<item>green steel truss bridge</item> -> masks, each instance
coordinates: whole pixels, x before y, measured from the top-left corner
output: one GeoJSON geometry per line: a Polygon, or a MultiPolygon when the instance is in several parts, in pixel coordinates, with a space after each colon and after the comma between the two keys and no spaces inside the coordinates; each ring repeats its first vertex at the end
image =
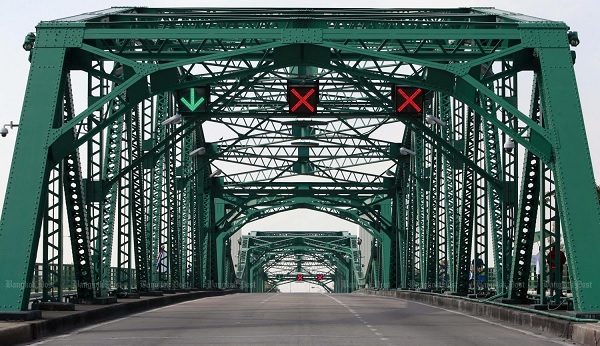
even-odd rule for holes
{"type": "Polygon", "coordinates": [[[261,231],[240,237],[238,242],[240,247],[237,270],[237,276],[240,286],[247,285],[247,287],[239,287],[250,292],[258,292],[271,291],[283,284],[294,282],[305,282],[318,285],[328,292],[348,293],[358,289],[364,285],[361,262],[360,241],[357,236],[353,236],[346,232],[287,232],[261,231]]]}
{"type": "MultiPolygon", "coordinates": [[[[79,299],[83,302],[109,295],[109,268],[116,263],[118,289],[143,291],[184,286],[189,267],[194,288],[222,287],[243,279],[270,280],[250,271],[272,257],[252,258],[268,252],[296,265],[294,255],[328,265],[330,280],[344,269],[346,285],[363,279],[367,287],[446,290],[462,294],[468,293],[470,264],[478,257],[497,273],[495,293],[519,301],[525,300],[534,240],[544,239],[542,252],[547,253],[550,238],[564,239],[575,311],[600,311],[600,266],[596,266],[600,213],[573,66],[578,37],[565,24],[489,8],[433,9],[319,9],[113,8],[42,23],[24,40],[31,66],[0,226],[0,281],[18,285],[0,285],[0,311],[26,310],[38,246],[42,254],[46,278],[60,278],[63,258],[73,257],[79,299]],[[242,236],[242,259],[236,268],[231,251],[231,238],[245,224],[293,209],[310,209],[355,223],[371,235],[371,255],[362,275],[356,269],[354,240],[345,236],[346,245],[328,243],[324,251],[315,237],[280,236],[283,248],[259,235],[242,236]],[[353,263],[339,264],[348,255],[353,263]],[[392,140],[377,135],[387,131],[392,140]]],[[[46,299],[58,299],[45,289],[46,299]]],[[[286,267],[289,273],[304,268],[286,267]]]]}

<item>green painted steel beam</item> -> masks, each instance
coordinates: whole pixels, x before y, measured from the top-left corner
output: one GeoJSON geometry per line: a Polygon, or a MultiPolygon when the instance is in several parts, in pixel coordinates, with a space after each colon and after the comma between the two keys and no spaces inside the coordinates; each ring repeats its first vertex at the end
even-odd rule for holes
{"type": "MultiPolygon", "coordinates": [[[[554,158],[553,168],[560,219],[563,232],[570,278],[574,286],[573,293],[575,309],[579,311],[597,311],[600,307],[600,292],[596,289],[600,276],[599,267],[592,265],[595,252],[593,244],[597,236],[595,231],[600,223],[600,208],[597,197],[594,193],[594,182],[592,168],[578,93],[569,49],[565,47],[557,48],[544,48],[538,48],[541,69],[540,80],[540,95],[544,118],[548,125],[556,134],[556,140],[552,143],[554,158]],[[570,117],[560,116],[569,111],[570,117]]],[[[566,33],[555,29],[551,35],[558,39],[564,39],[566,33]]]]}
{"type": "Polygon", "coordinates": [[[51,130],[56,120],[62,113],[56,113],[61,106],[58,96],[64,79],[63,66],[66,53],[65,48],[47,48],[34,51],[32,57],[32,65],[28,79],[27,94],[35,97],[35,101],[30,98],[25,101],[20,121],[20,129],[18,133],[0,225],[0,258],[2,262],[2,279],[16,286],[0,285],[0,311],[18,310],[27,310],[35,260],[41,228],[42,202],[46,199],[47,183],[50,166],[49,162],[48,143],[51,130]],[[38,85],[47,85],[43,90],[38,85]],[[51,86],[46,83],[53,80],[51,86]]]}

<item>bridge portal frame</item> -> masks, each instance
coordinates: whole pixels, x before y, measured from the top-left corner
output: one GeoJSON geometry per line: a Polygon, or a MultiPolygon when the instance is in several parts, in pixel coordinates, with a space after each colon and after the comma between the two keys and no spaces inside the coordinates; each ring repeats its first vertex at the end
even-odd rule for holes
{"type": "MultiPolygon", "coordinates": [[[[115,219],[120,230],[127,218],[115,216],[117,198],[124,189],[114,188],[128,181],[132,224],[133,255],[138,269],[137,290],[151,289],[152,285],[176,285],[183,280],[183,270],[174,270],[175,279],[163,279],[155,256],[161,245],[169,244],[171,264],[179,269],[192,262],[198,287],[218,279],[216,239],[229,228],[227,211],[215,209],[215,199],[222,197],[236,207],[233,212],[244,216],[247,195],[229,191],[239,184],[256,197],[266,190],[259,183],[281,175],[271,166],[283,163],[295,174],[315,174],[315,164],[296,148],[297,163],[270,155],[262,171],[216,179],[214,159],[239,161],[240,155],[256,163],[262,155],[235,146],[246,137],[216,145],[205,142],[202,124],[210,119],[272,134],[263,138],[282,139],[281,128],[260,128],[262,123],[283,125],[270,118],[295,118],[285,112],[284,92],[263,81],[279,74],[315,79],[311,72],[333,71],[330,87],[342,81],[353,87],[351,91],[328,90],[330,98],[322,100],[319,116],[296,128],[308,130],[324,115],[357,130],[371,120],[385,122],[402,121],[411,132],[400,144],[418,147],[419,158],[402,157],[397,154],[398,143],[384,143],[359,134],[340,141],[344,146],[357,138],[376,148],[373,162],[387,160],[397,163],[393,184],[365,197],[359,193],[367,185],[386,181],[382,176],[359,178],[348,193],[342,184],[357,177],[342,169],[335,173],[337,193],[346,193],[347,201],[315,199],[293,203],[316,209],[338,204],[354,210],[378,231],[394,234],[384,245],[401,264],[382,267],[387,281],[399,267],[401,285],[414,279],[408,267],[419,264],[421,280],[430,280],[440,251],[448,256],[451,288],[464,292],[473,241],[483,245],[476,223],[477,208],[486,204],[472,200],[482,188],[492,192],[489,204],[517,214],[508,222],[493,222],[493,251],[496,268],[510,297],[523,300],[523,290],[516,289],[527,275],[536,225],[530,204],[540,205],[560,216],[576,310],[586,312],[600,309],[599,269],[593,265],[600,211],[595,193],[591,163],[569,45],[574,38],[565,23],[548,21],[492,9],[299,10],[116,8],[39,24],[31,52],[31,66],[0,227],[0,258],[3,279],[15,284],[0,287],[0,311],[26,310],[42,222],[55,224],[44,237],[51,242],[57,228],[55,204],[48,204],[57,172],[62,175],[65,202],[81,300],[107,295],[106,274],[111,261],[115,219]],[[453,99],[452,109],[430,108],[432,114],[451,118],[457,132],[450,136],[415,118],[398,116],[383,91],[391,84],[404,84],[432,90],[434,100],[453,99]],[[175,116],[174,91],[200,85],[216,85],[214,106],[206,116],[190,116],[179,126],[159,127],[160,122],[175,116]],[[543,169],[544,179],[533,179],[516,193],[518,155],[502,155],[502,173],[493,162],[499,155],[484,160],[480,151],[482,125],[493,135],[484,141],[498,149],[498,136],[512,139],[528,159],[521,168],[530,174],[543,169]],[[427,182],[442,172],[434,161],[444,165],[446,246],[435,244],[435,218],[428,213],[427,182]],[[535,79],[530,113],[519,111],[512,81],[521,71],[533,71],[535,79]],[[70,76],[73,71],[84,71],[88,79],[87,105],[83,111],[75,113],[70,76]],[[398,212],[376,212],[392,191],[404,200],[384,205],[413,208],[403,226],[398,212]],[[193,166],[173,158],[191,152],[191,145],[207,147],[212,155],[194,159],[193,166]],[[538,202],[542,188],[556,202],[538,202]],[[204,72],[195,75],[192,66],[201,65],[204,72]],[[79,162],[84,147],[88,160],[79,162]]],[[[328,127],[314,135],[305,133],[297,138],[318,138],[337,132],[328,127]]],[[[325,151],[320,165],[332,162],[336,151],[325,151]]],[[[362,159],[368,158],[366,146],[352,145],[362,159]]],[[[119,234],[120,249],[125,249],[127,231],[119,234]]],[[[295,196],[281,189],[272,194],[295,196]]],[[[309,196],[326,193],[309,189],[309,196]]]]}

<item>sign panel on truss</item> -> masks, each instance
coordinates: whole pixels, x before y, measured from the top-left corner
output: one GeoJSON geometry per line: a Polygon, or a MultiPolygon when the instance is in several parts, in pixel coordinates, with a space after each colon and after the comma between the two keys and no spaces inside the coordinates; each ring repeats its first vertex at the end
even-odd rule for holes
{"type": "Polygon", "coordinates": [[[317,111],[317,106],[319,99],[319,90],[318,83],[314,82],[311,84],[294,84],[288,83],[287,93],[288,97],[289,113],[302,114],[315,114],[317,111]]]}

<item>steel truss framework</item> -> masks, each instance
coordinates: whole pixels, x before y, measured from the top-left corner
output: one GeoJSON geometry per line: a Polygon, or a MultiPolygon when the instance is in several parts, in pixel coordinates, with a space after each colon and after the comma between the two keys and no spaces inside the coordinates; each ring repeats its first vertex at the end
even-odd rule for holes
{"type": "Polygon", "coordinates": [[[281,285],[298,281],[298,274],[302,277],[301,281],[317,285],[330,292],[351,292],[364,285],[361,263],[361,255],[357,236],[353,236],[346,232],[305,232],[297,231],[291,232],[261,231],[242,236],[239,240],[238,260],[236,273],[238,280],[235,285],[249,292],[261,292],[270,291],[281,285]]]}
{"type": "MultiPolygon", "coordinates": [[[[535,231],[564,238],[576,311],[600,310],[600,268],[594,264],[600,215],[569,43],[573,38],[565,24],[492,9],[193,9],[114,8],[38,24],[36,35],[27,35],[31,66],[0,227],[0,280],[10,284],[0,285],[0,310],[26,310],[39,240],[43,240],[45,278],[58,276],[63,254],[62,234],[69,234],[81,301],[108,295],[111,289],[144,291],[162,287],[222,287],[236,281],[229,238],[245,224],[281,212],[305,207],[356,223],[375,236],[365,278],[368,285],[385,288],[443,288],[466,294],[471,262],[479,257],[496,270],[498,292],[524,300],[535,231]],[[446,123],[396,114],[390,94],[392,85],[405,85],[427,89],[425,113],[446,123]],[[308,83],[319,80],[319,107],[316,115],[297,117],[288,111],[286,88],[287,82],[308,83]],[[189,114],[177,123],[176,91],[196,86],[210,86],[208,112],[189,114]],[[518,109],[518,77],[533,74],[529,110],[518,109]],[[75,111],[72,78],[74,74],[87,78],[87,94],[82,108],[75,111]],[[229,129],[229,138],[207,141],[210,123],[229,129]],[[108,269],[116,257],[119,287],[108,287],[108,269]],[[396,125],[394,141],[377,139],[377,131],[396,125]],[[501,149],[508,140],[516,145],[510,153],[501,149]],[[402,155],[400,147],[410,148],[415,155],[402,155]],[[128,268],[137,268],[135,279],[129,276],[128,268]],[[202,146],[204,155],[189,156],[202,146]]],[[[305,246],[305,255],[324,262],[325,256],[305,246]]],[[[45,299],[60,299],[46,291],[45,299]]]]}

